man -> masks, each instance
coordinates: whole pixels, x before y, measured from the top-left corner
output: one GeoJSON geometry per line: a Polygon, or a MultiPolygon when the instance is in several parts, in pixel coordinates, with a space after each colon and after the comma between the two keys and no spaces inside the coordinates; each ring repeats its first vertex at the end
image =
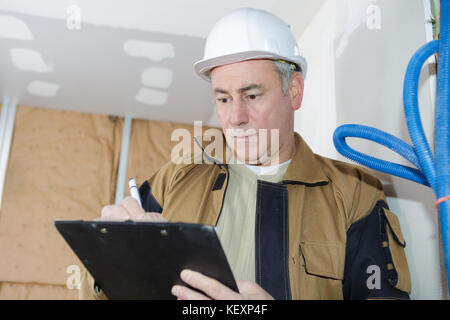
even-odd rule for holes
{"type": "MultiPolygon", "coordinates": [[[[316,155],[294,130],[294,112],[301,107],[306,66],[288,26],[282,20],[265,11],[252,9],[238,9],[223,17],[214,27],[207,39],[204,59],[195,64],[195,70],[201,77],[210,81],[230,158],[216,150],[214,157],[203,149],[204,156],[212,162],[168,163],[140,187],[144,210],[131,198],[126,198],[117,205],[105,207],[102,212],[103,219],[147,219],[210,224],[215,226],[233,272],[238,281],[239,293],[234,292],[217,281],[192,270],[182,270],[180,277],[197,291],[176,284],[171,291],[179,299],[328,299],[409,298],[410,288],[409,270],[403,249],[405,245],[397,218],[388,210],[381,183],[362,168],[316,155]]],[[[85,271],[80,298],[100,298],[105,296],[92,277],[85,271]]]]}

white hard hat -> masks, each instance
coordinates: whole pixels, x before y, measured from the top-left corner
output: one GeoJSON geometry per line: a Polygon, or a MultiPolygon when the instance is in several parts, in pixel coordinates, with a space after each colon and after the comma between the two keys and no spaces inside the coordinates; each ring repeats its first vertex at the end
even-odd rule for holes
{"type": "Polygon", "coordinates": [[[197,74],[205,80],[210,81],[210,72],[214,67],[252,59],[267,59],[288,61],[296,65],[303,78],[306,78],[307,65],[306,61],[301,55],[295,39],[288,25],[278,17],[266,11],[257,9],[247,8],[242,8],[233,11],[220,19],[209,33],[205,46],[203,59],[194,64],[194,69],[197,74]]]}

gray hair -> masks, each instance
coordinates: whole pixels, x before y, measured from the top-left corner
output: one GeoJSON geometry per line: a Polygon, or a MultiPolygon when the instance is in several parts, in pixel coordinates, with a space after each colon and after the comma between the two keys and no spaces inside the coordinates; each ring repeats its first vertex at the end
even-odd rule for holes
{"type": "Polygon", "coordinates": [[[276,70],[279,74],[281,79],[282,85],[283,94],[286,95],[288,94],[289,84],[289,82],[292,76],[296,71],[296,70],[292,68],[292,64],[289,62],[284,62],[273,60],[272,61],[276,70]]]}

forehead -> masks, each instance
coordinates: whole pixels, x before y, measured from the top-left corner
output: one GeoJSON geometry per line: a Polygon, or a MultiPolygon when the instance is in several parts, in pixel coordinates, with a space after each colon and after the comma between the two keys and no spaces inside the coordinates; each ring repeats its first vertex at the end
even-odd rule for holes
{"type": "Polygon", "coordinates": [[[272,61],[268,60],[248,60],[214,68],[211,73],[211,82],[213,89],[220,87],[230,87],[239,86],[239,87],[255,83],[260,84],[265,86],[279,84],[280,82],[279,75],[276,70],[272,61]]]}

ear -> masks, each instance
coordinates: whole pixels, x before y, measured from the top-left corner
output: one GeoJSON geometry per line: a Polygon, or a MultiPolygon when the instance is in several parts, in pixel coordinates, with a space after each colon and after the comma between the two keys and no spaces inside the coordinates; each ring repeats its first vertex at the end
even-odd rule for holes
{"type": "Polygon", "coordinates": [[[288,92],[291,103],[293,110],[297,110],[300,108],[302,101],[303,98],[304,82],[303,78],[299,72],[295,72],[290,79],[289,90],[288,92]]]}

